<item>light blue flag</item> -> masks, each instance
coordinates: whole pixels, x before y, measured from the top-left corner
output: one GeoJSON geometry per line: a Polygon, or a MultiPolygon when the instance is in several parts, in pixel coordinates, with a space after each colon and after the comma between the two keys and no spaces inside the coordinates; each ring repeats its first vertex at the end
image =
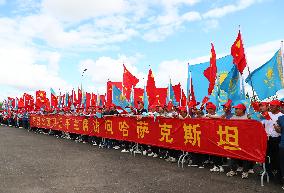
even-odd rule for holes
{"type": "Polygon", "coordinates": [[[247,77],[245,81],[253,87],[253,88],[256,92],[260,100],[262,100],[271,96],[275,95],[277,91],[283,88],[283,70],[282,63],[281,50],[279,49],[271,59],[261,66],[255,70],[247,77]]]}
{"type": "Polygon", "coordinates": [[[234,65],[229,73],[225,79],[222,83],[220,87],[223,90],[227,93],[228,98],[232,100],[233,104],[237,104],[238,102],[236,101],[240,101],[244,99],[241,94],[240,83],[240,77],[239,72],[236,66],[237,65],[234,65]]]}
{"type": "Polygon", "coordinates": [[[148,112],[149,100],[148,102],[148,97],[146,89],[146,86],[144,86],[144,90],[143,99],[144,107],[148,112]]]}
{"type": "Polygon", "coordinates": [[[51,95],[52,93],[55,97],[56,95],[55,91],[51,88],[50,89],[51,95]]]}
{"type": "Polygon", "coordinates": [[[176,101],[176,97],[175,96],[173,87],[171,83],[171,80],[168,88],[168,92],[167,103],[168,105],[169,101],[172,101],[172,104],[175,106],[179,106],[179,102],[176,101]]]}
{"type": "Polygon", "coordinates": [[[66,93],[65,98],[65,106],[68,106],[69,94],[70,93],[66,93]]]}
{"type": "MultiPolygon", "coordinates": [[[[208,87],[209,83],[207,79],[203,74],[204,70],[208,68],[210,66],[210,62],[204,62],[206,63],[202,63],[194,65],[188,65],[188,80],[189,80],[190,76],[190,72],[191,72],[194,89],[195,96],[197,101],[202,101],[202,100],[208,93],[208,87]]],[[[231,55],[228,55],[221,58],[217,59],[216,63],[217,67],[217,78],[219,75],[220,79],[220,83],[222,83],[231,69],[234,64],[233,63],[233,59],[231,55]]],[[[215,84],[215,87],[210,97],[210,101],[216,104],[218,99],[221,104],[225,103],[227,100],[227,94],[221,89],[218,97],[215,96],[218,95],[217,91],[218,89],[215,84]]],[[[190,88],[189,81],[188,81],[187,92],[188,94],[190,88]]]]}
{"type": "Polygon", "coordinates": [[[116,105],[117,106],[122,107],[120,108],[125,109],[128,105],[129,107],[129,103],[124,95],[123,95],[121,90],[114,85],[112,87],[112,103],[116,105]]]}

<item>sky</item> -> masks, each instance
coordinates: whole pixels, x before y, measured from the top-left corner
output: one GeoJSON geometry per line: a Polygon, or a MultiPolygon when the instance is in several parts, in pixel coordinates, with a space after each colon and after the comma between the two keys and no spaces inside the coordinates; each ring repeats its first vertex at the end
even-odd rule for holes
{"type": "MultiPolygon", "coordinates": [[[[229,54],[231,46],[236,38],[239,28],[241,31],[247,59],[251,71],[263,64],[281,47],[281,40],[284,40],[283,10],[284,0],[124,0],[0,0],[0,64],[1,68],[0,83],[0,100],[8,96],[19,97],[25,92],[32,93],[39,89],[49,91],[51,87],[58,93],[72,90],[82,84],[85,91],[105,94],[107,80],[122,81],[123,63],[140,81],[137,86],[141,88],[145,85],[149,68],[153,70],[157,87],[167,87],[170,78],[173,84],[181,83],[186,89],[187,69],[187,64],[193,65],[202,62],[208,61],[210,56],[210,43],[213,43],[218,57],[229,54]],[[84,69],[89,69],[82,75],[84,69]]],[[[248,76],[246,71],[243,76],[248,76]]]]}

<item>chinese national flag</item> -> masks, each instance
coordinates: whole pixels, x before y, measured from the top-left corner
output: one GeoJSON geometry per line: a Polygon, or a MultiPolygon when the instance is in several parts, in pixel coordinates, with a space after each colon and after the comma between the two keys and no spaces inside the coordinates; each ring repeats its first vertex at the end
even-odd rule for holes
{"type": "Polygon", "coordinates": [[[174,85],[173,88],[175,96],[176,101],[179,102],[180,102],[181,98],[181,84],[179,83],[178,85],[174,85]]]}
{"type": "Polygon", "coordinates": [[[91,105],[91,93],[86,92],[86,108],[89,108],[91,105]]]}
{"type": "Polygon", "coordinates": [[[95,107],[97,102],[97,95],[93,93],[91,95],[91,106],[95,107]]]}
{"type": "Polygon", "coordinates": [[[21,97],[18,102],[18,108],[24,108],[25,107],[24,102],[24,98],[21,97]]]}
{"type": "Polygon", "coordinates": [[[155,83],[154,76],[151,69],[150,68],[148,75],[147,83],[146,88],[147,93],[149,98],[148,97],[149,101],[149,106],[153,105],[155,103],[156,99],[156,87],[155,83]]]}
{"type": "Polygon", "coordinates": [[[107,104],[108,106],[112,104],[112,86],[114,85],[121,90],[122,90],[122,82],[116,82],[108,81],[107,84],[107,104]]]}
{"type": "Polygon", "coordinates": [[[137,104],[138,100],[139,102],[143,102],[144,89],[140,88],[134,88],[134,107],[135,107],[139,106],[137,104]]]}
{"type": "Polygon", "coordinates": [[[204,75],[208,80],[209,82],[208,95],[212,95],[211,94],[214,88],[216,77],[217,72],[216,59],[216,55],[214,47],[214,46],[211,42],[211,51],[210,62],[210,66],[204,71],[204,75]]]}
{"type": "Polygon", "coordinates": [[[130,99],[131,91],[132,87],[135,87],[136,85],[139,81],[139,79],[137,78],[129,72],[126,68],[124,64],[123,65],[124,70],[123,73],[123,94],[127,99],[128,100],[130,99]]]}
{"type": "Polygon", "coordinates": [[[55,96],[52,92],[51,94],[51,106],[56,107],[58,106],[58,101],[57,96],[55,96]]]}
{"type": "Polygon", "coordinates": [[[79,87],[78,90],[78,97],[77,102],[76,100],[77,105],[81,105],[82,99],[82,91],[79,87]]]}
{"type": "Polygon", "coordinates": [[[186,102],[187,102],[186,96],[184,92],[184,90],[182,90],[181,104],[180,106],[185,107],[186,106],[186,102]]]}
{"type": "Polygon", "coordinates": [[[46,102],[47,104],[46,92],[44,91],[39,90],[37,91],[36,92],[36,106],[39,110],[42,106],[47,106],[46,102]]]}
{"type": "Polygon", "coordinates": [[[156,100],[156,104],[154,105],[160,105],[162,106],[166,104],[167,96],[167,94],[168,88],[157,88],[156,100]]]}
{"type": "Polygon", "coordinates": [[[233,57],[233,62],[237,67],[237,68],[242,75],[243,71],[247,64],[245,54],[243,45],[241,35],[240,30],[239,30],[237,38],[231,48],[231,54],[233,57]]]}

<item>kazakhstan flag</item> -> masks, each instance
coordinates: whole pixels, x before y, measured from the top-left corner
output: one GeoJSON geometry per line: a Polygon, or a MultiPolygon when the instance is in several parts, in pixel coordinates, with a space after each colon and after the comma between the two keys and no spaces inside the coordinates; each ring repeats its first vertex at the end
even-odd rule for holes
{"type": "Polygon", "coordinates": [[[236,101],[240,100],[241,95],[240,84],[240,77],[239,72],[236,66],[237,65],[234,65],[228,75],[222,83],[220,87],[223,90],[228,94],[228,98],[232,100],[233,102],[236,101]]]}
{"type": "MultiPolygon", "coordinates": [[[[217,59],[216,63],[217,67],[217,71],[218,83],[216,84],[214,89],[210,97],[210,101],[214,103],[215,104],[222,104],[226,102],[228,98],[227,97],[227,93],[222,90],[218,88],[222,83],[231,69],[234,65],[233,63],[233,59],[231,55],[228,55],[221,58],[217,59]]],[[[197,101],[201,101],[208,93],[208,86],[209,82],[208,81],[203,74],[204,70],[209,67],[210,63],[211,62],[207,62],[203,63],[194,65],[189,65],[188,68],[188,80],[191,80],[190,79],[190,72],[191,72],[194,89],[195,96],[197,101]]],[[[188,82],[187,90],[189,90],[189,81],[188,82]]]]}
{"type": "Polygon", "coordinates": [[[283,70],[282,61],[281,50],[279,49],[271,59],[261,66],[255,70],[247,77],[245,81],[253,87],[253,88],[256,92],[260,100],[262,100],[271,96],[275,95],[277,91],[283,88],[283,70]]]}
{"type": "Polygon", "coordinates": [[[117,106],[121,107],[121,108],[125,109],[125,107],[129,106],[129,103],[124,95],[123,95],[121,90],[114,85],[113,84],[112,93],[113,91],[112,95],[113,93],[112,98],[112,103],[116,105],[117,106]]]}

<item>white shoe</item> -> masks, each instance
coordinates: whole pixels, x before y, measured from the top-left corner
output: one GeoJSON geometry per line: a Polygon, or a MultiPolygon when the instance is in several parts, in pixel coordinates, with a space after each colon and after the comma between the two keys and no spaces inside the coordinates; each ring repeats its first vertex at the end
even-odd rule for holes
{"type": "Polygon", "coordinates": [[[224,172],[224,168],[221,166],[219,166],[219,172],[224,172]]]}
{"type": "Polygon", "coordinates": [[[120,152],[124,153],[128,153],[129,151],[125,149],[124,149],[120,152]]]}
{"type": "Polygon", "coordinates": [[[242,172],[243,171],[243,167],[238,167],[237,170],[237,172],[242,172]]]}
{"type": "Polygon", "coordinates": [[[204,161],[204,164],[209,164],[210,162],[211,161],[208,160],[204,161]]]}
{"type": "Polygon", "coordinates": [[[189,167],[198,167],[198,165],[196,164],[188,164],[189,167]]]}
{"type": "Polygon", "coordinates": [[[114,145],[113,149],[117,150],[121,148],[119,146],[115,146],[114,145]]]}
{"type": "Polygon", "coordinates": [[[142,152],[139,150],[135,150],[134,152],[135,154],[140,153],[142,152]]]}
{"type": "Polygon", "coordinates": [[[250,174],[254,174],[254,170],[252,169],[251,169],[247,172],[250,174]]]}
{"type": "Polygon", "coordinates": [[[152,152],[147,155],[150,157],[151,157],[155,154],[152,152]]]}
{"type": "Polygon", "coordinates": [[[168,162],[171,160],[171,157],[168,157],[168,158],[164,160],[168,162]]]}
{"type": "Polygon", "coordinates": [[[147,154],[147,151],[145,150],[142,152],[144,156],[147,154]]]}
{"type": "Polygon", "coordinates": [[[211,169],[210,168],[210,172],[219,172],[219,170],[220,172],[219,167],[215,166],[211,169]]]}
{"type": "Polygon", "coordinates": [[[159,157],[158,156],[158,154],[154,153],[153,158],[159,157]]]}
{"type": "Polygon", "coordinates": [[[229,171],[226,175],[226,176],[231,177],[237,175],[237,172],[233,171],[229,171]]]}
{"type": "Polygon", "coordinates": [[[170,162],[174,162],[172,163],[176,162],[176,158],[172,157],[170,157],[170,162]]]}
{"type": "Polygon", "coordinates": [[[202,169],[204,168],[204,165],[201,165],[197,168],[202,169]]]}
{"type": "Polygon", "coordinates": [[[248,179],[248,172],[243,172],[242,175],[242,179],[248,179]]]}

